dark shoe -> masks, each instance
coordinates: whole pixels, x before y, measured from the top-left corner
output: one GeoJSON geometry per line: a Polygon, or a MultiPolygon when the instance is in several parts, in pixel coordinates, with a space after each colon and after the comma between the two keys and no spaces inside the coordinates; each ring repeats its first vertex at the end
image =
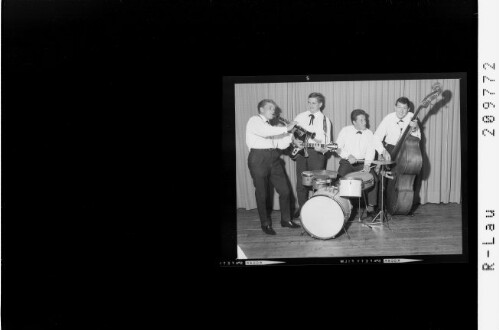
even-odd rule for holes
{"type": "Polygon", "coordinates": [[[268,225],[266,226],[261,226],[262,229],[266,234],[271,235],[276,235],[276,233],[273,229],[272,226],[268,225]]]}
{"type": "Polygon", "coordinates": [[[292,222],[293,221],[284,221],[286,222],[281,221],[281,225],[282,227],[297,228],[301,228],[301,226],[292,222]]]}
{"type": "Polygon", "coordinates": [[[298,211],[296,212],[294,213],[296,214],[294,214],[292,219],[299,219],[300,217],[300,212],[298,211]]]}

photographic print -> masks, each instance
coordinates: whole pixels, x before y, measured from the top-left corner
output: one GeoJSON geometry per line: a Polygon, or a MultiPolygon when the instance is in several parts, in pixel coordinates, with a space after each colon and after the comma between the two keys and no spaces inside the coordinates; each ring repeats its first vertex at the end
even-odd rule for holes
{"type": "Polygon", "coordinates": [[[437,262],[437,256],[462,256],[466,248],[466,219],[463,215],[463,188],[462,144],[467,129],[461,119],[466,104],[463,89],[466,84],[466,74],[453,73],[449,74],[401,74],[391,77],[380,75],[340,77],[333,76],[227,77],[233,82],[235,121],[237,228],[237,259],[300,259],[333,258],[358,257],[428,257],[437,262]]]}

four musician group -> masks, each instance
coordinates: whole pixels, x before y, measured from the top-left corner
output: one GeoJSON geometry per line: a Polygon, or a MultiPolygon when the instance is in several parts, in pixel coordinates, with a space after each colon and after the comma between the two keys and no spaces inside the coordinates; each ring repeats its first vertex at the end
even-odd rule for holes
{"type": "MultiPolygon", "coordinates": [[[[271,122],[276,116],[277,104],[272,100],[266,99],[259,102],[257,106],[258,114],[250,118],[246,127],[246,143],[249,150],[248,165],[255,189],[257,207],[262,229],[266,234],[275,235],[269,210],[269,195],[273,186],[279,195],[279,201],[281,212],[281,227],[300,228],[293,220],[299,218],[301,209],[309,197],[309,192],[300,179],[304,171],[325,170],[328,158],[333,151],[326,147],[333,142],[332,122],[323,113],[326,103],[325,97],[320,93],[313,92],[308,97],[308,110],[297,115],[295,119],[286,126],[280,125],[272,126],[271,122]],[[296,189],[299,207],[293,215],[291,212],[291,193],[283,163],[280,156],[284,153],[289,153],[296,162],[296,189]],[[313,138],[301,139],[294,133],[298,128],[313,134],[313,138]],[[295,155],[296,149],[301,151],[295,155]]],[[[367,128],[369,116],[362,108],[353,110],[350,117],[352,124],[341,129],[335,142],[337,146],[335,153],[340,159],[336,182],[351,173],[360,171],[373,174],[375,185],[367,191],[367,211],[369,216],[374,215],[381,193],[378,184],[379,165],[373,165],[377,152],[379,160],[391,160],[391,152],[408,125],[412,135],[420,139],[421,135],[417,122],[409,111],[410,101],[405,97],[401,97],[395,101],[395,110],[384,118],[374,133],[367,128]]]]}

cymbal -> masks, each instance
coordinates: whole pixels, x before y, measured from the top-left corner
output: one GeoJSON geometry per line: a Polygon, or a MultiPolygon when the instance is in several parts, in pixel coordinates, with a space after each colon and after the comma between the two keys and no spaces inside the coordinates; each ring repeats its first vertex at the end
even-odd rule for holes
{"type": "Polygon", "coordinates": [[[379,160],[375,160],[371,163],[373,163],[377,165],[388,165],[396,163],[394,162],[396,161],[390,160],[385,160],[377,161],[379,160]]]}

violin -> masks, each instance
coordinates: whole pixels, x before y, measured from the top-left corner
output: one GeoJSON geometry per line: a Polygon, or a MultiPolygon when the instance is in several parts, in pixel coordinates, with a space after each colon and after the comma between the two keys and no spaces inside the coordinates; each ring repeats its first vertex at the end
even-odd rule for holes
{"type": "MultiPolygon", "coordinates": [[[[310,146],[320,146],[320,144],[313,145],[307,142],[310,139],[315,139],[316,133],[308,131],[299,125],[295,125],[291,131],[291,132],[295,138],[301,140],[304,144],[305,148],[300,148],[297,146],[293,145],[293,150],[291,153],[291,159],[295,159],[299,153],[300,154],[305,157],[308,157],[308,153],[307,148],[310,146]]],[[[289,124],[290,122],[284,118],[280,117],[277,117],[277,120],[285,124],[289,124]]],[[[324,145],[321,146],[324,148],[324,145]]]]}

